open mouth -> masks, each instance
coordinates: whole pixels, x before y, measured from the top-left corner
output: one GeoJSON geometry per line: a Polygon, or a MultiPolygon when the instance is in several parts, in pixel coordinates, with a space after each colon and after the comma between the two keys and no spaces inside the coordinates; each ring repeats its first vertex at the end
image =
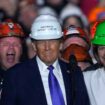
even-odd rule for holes
{"type": "Polygon", "coordinates": [[[14,63],[15,59],[15,54],[13,53],[7,53],[7,62],[10,63],[14,63]]]}

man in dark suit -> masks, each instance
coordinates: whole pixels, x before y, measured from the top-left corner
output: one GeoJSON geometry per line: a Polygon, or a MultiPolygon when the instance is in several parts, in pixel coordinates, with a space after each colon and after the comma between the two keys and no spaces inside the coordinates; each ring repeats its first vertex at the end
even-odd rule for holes
{"type": "MultiPolygon", "coordinates": [[[[61,27],[58,21],[55,17],[48,15],[40,15],[40,16],[36,18],[32,26],[30,37],[32,38],[33,42],[33,46],[37,52],[37,56],[32,59],[23,63],[18,64],[9,70],[8,69],[7,75],[4,81],[3,89],[1,98],[0,105],[89,105],[87,99],[88,101],[87,97],[83,97],[88,95],[83,93],[81,86],[83,85],[78,86],[78,88],[81,88],[80,93],[80,95],[76,89],[79,97],[76,97],[75,102],[72,103],[72,94],[71,90],[72,90],[70,75],[70,71],[68,71],[67,64],[59,59],[59,52],[61,45],[62,32],[61,27]],[[55,84],[56,81],[56,86],[55,84]]],[[[80,78],[78,83],[82,82],[81,81],[80,78]]]]}

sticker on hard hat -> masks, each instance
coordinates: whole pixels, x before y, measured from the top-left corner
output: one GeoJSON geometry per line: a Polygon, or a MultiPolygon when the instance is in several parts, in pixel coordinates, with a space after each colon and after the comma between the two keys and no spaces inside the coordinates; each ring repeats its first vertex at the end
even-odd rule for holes
{"type": "Polygon", "coordinates": [[[72,34],[76,34],[74,33],[79,34],[79,30],[75,29],[76,28],[72,28],[68,30],[66,34],[67,35],[72,34]]]}
{"type": "Polygon", "coordinates": [[[40,31],[47,31],[45,30],[49,31],[47,30],[51,31],[49,30],[53,31],[51,30],[56,30],[58,29],[53,26],[42,26],[37,30],[40,31]]]}
{"type": "Polygon", "coordinates": [[[13,23],[8,23],[8,25],[10,28],[11,30],[14,26],[14,24],[13,23]]]}

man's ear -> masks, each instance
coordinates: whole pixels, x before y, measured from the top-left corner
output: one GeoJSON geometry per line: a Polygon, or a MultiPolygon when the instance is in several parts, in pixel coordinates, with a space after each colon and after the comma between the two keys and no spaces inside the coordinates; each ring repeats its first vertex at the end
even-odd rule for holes
{"type": "Polygon", "coordinates": [[[35,43],[32,42],[32,46],[34,50],[35,51],[36,51],[36,47],[35,43]]]}
{"type": "Polygon", "coordinates": [[[63,48],[63,43],[61,41],[59,49],[61,52],[63,48]]]}

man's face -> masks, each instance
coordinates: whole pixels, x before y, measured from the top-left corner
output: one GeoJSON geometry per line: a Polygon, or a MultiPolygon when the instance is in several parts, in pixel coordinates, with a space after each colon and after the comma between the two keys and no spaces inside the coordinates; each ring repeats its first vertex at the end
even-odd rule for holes
{"type": "Polygon", "coordinates": [[[105,68],[105,46],[99,46],[98,49],[98,55],[101,62],[104,66],[105,68]]]}
{"type": "Polygon", "coordinates": [[[38,57],[47,65],[52,65],[50,64],[54,63],[54,61],[58,58],[59,54],[60,45],[61,41],[59,40],[44,40],[42,41],[37,41],[33,42],[36,47],[38,57]]]}
{"type": "Polygon", "coordinates": [[[19,38],[15,37],[4,37],[6,38],[1,38],[0,41],[0,63],[2,68],[6,70],[7,69],[13,66],[17,63],[19,63],[20,57],[22,53],[22,49],[21,40],[19,38]]]}
{"type": "Polygon", "coordinates": [[[81,24],[77,17],[73,16],[71,16],[67,18],[64,24],[64,28],[69,27],[71,25],[78,26],[76,27],[81,27],[81,24]]]}

